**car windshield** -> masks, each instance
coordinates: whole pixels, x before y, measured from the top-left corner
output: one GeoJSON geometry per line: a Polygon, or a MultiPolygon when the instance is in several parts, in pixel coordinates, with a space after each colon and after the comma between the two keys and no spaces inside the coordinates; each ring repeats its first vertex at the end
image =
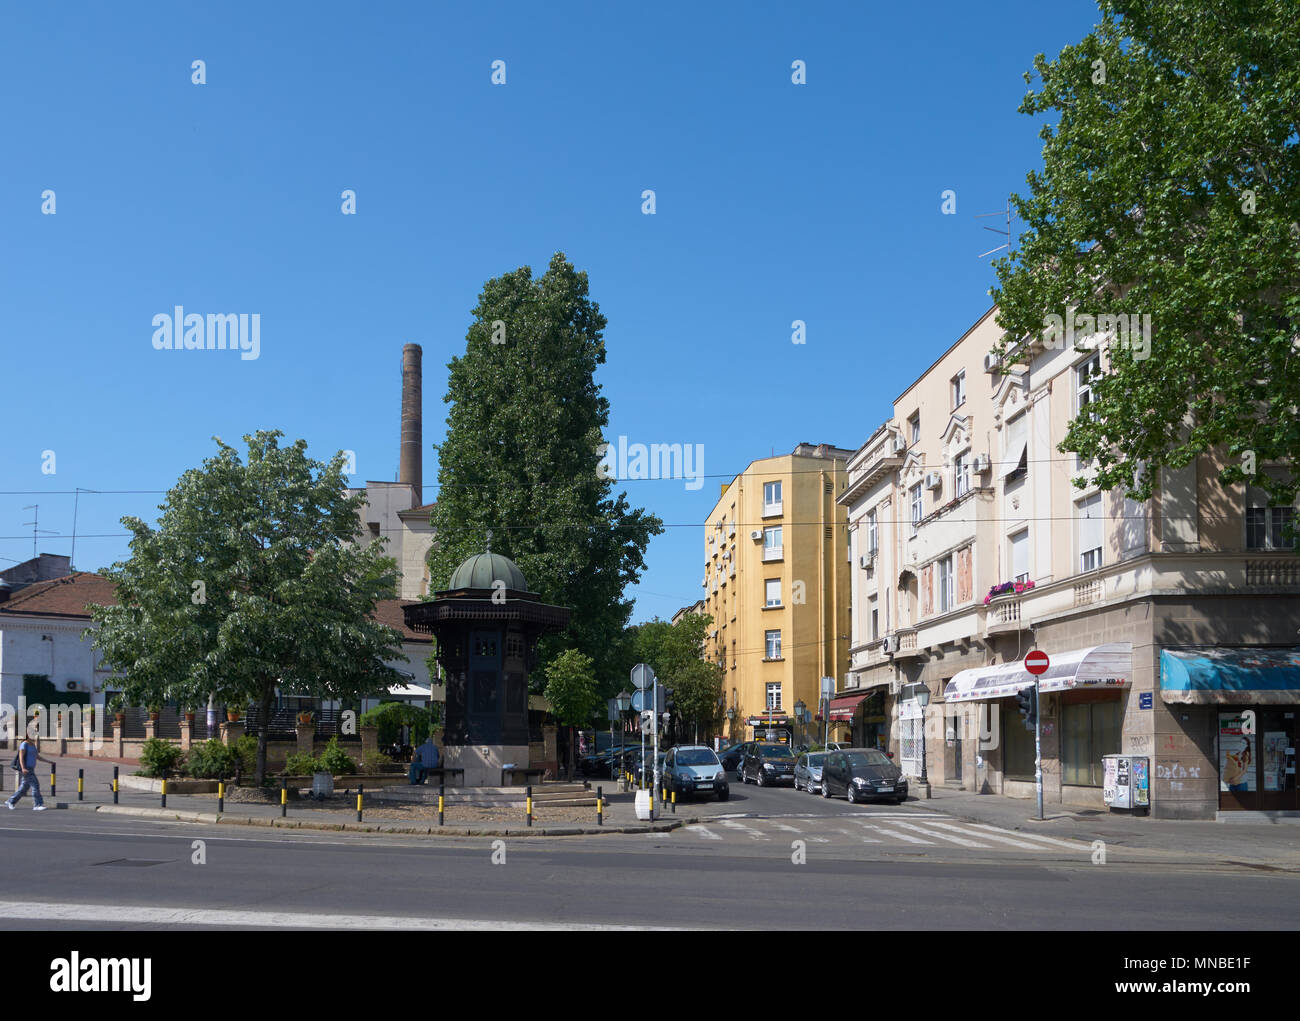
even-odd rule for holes
{"type": "Polygon", "coordinates": [[[761,745],[755,748],[755,754],[767,758],[794,758],[791,752],[786,746],[780,745],[761,745]]]}
{"type": "Polygon", "coordinates": [[[815,753],[807,755],[807,765],[813,767],[822,766],[826,757],[824,753],[815,753]]]}
{"type": "Polygon", "coordinates": [[[849,753],[847,757],[851,767],[876,767],[884,765],[890,765],[891,761],[885,753],[874,749],[869,749],[864,751],[849,753]]]}
{"type": "Polygon", "coordinates": [[[678,751],[676,758],[676,764],[686,766],[716,765],[719,761],[712,751],[705,749],[687,749],[678,751]]]}

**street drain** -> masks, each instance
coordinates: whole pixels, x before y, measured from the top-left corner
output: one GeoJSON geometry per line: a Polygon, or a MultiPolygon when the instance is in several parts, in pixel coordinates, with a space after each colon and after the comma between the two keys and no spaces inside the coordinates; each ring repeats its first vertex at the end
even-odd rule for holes
{"type": "Polygon", "coordinates": [[[160,865],[165,863],[169,860],[156,860],[142,859],[123,858],[94,863],[93,866],[143,867],[160,865]]]}

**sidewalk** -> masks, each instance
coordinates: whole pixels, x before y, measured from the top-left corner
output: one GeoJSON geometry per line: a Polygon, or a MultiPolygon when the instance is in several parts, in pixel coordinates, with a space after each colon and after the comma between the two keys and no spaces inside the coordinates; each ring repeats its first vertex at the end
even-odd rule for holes
{"type": "MultiPolygon", "coordinates": [[[[42,762],[37,771],[46,805],[76,811],[211,824],[238,825],[344,832],[458,836],[561,836],[587,834],[669,832],[688,820],[657,814],[655,823],[636,821],[631,795],[614,796],[608,789],[603,825],[598,825],[594,808],[585,822],[547,820],[544,805],[537,806],[531,828],[522,810],[512,819],[456,822],[454,809],[448,809],[448,824],[439,827],[436,819],[400,820],[375,818],[371,813],[384,808],[377,802],[363,801],[363,822],[357,823],[355,808],[327,808],[301,801],[289,801],[285,817],[278,804],[226,802],[224,813],[218,815],[216,794],[191,795],[169,794],[163,809],[160,794],[119,788],[117,805],[112,800],[111,783],[115,764],[123,777],[136,771],[138,764],[112,760],[56,758],[57,793],[51,796],[49,763],[42,762]],[[78,770],[83,770],[84,801],[77,801],[78,770]]],[[[15,789],[14,773],[9,771],[0,796],[9,797],[15,789]]]]}

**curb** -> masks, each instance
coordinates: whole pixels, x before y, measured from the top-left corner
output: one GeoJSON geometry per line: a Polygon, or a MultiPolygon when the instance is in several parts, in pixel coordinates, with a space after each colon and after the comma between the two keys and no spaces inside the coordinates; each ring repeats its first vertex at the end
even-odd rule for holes
{"type": "Polygon", "coordinates": [[[606,826],[571,826],[504,828],[455,827],[430,825],[414,826],[357,823],[353,822],[327,823],[275,817],[245,817],[222,814],[129,806],[97,805],[95,811],[111,814],[209,824],[239,825],[322,831],[431,836],[448,836],[491,837],[560,836],[639,833],[666,833],[680,827],[684,822],[675,821],[657,823],[650,827],[606,826]]]}

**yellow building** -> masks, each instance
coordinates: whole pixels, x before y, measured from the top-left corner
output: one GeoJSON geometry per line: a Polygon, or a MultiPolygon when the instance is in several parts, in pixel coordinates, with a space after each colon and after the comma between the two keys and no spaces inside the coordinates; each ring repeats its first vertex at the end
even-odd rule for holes
{"type": "Polygon", "coordinates": [[[722,666],[728,712],[727,735],[735,741],[763,737],[770,726],[784,741],[812,743],[821,728],[804,728],[796,719],[795,705],[800,702],[815,716],[822,677],[833,677],[840,688],[848,670],[850,574],[847,558],[847,509],[836,501],[847,484],[846,463],[853,452],[825,444],[799,444],[791,454],[755,460],[723,490],[706,521],[703,611],[713,618],[705,648],[705,658],[722,666]]]}

